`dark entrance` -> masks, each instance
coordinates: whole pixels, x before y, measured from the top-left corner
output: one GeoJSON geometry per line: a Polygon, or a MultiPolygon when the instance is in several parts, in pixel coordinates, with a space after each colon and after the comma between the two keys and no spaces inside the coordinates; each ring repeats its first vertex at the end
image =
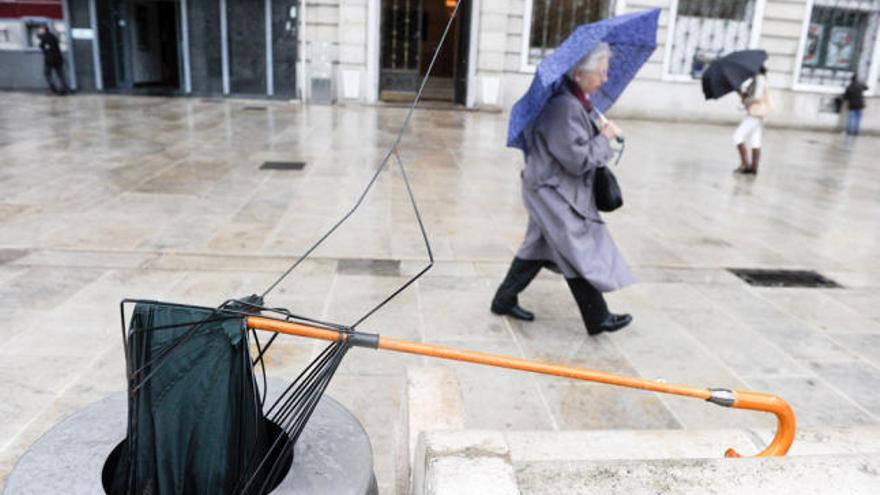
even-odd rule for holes
{"type": "MultiPolygon", "coordinates": [[[[381,20],[380,99],[387,101],[410,101],[415,97],[421,77],[426,73],[433,53],[439,44],[444,30],[455,6],[455,0],[382,0],[381,20]]],[[[423,94],[424,99],[464,104],[466,99],[471,2],[464,0],[433,69],[432,74],[423,94]]]]}
{"type": "Polygon", "coordinates": [[[181,88],[181,60],[179,24],[179,5],[176,1],[158,0],[95,0],[97,14],[100,44],[102,75],[105,89],[147,93],[170,94],[179,92],[181,88]]]}
{"type": "Polygon", "coordinates": [[[227,37],[229,86],[229,94],[245,96],[264,96],[268,94],[282,98],[294,98],[296,85],[295,79],[297,40],[297,0],[226,0],[227,37]]]}

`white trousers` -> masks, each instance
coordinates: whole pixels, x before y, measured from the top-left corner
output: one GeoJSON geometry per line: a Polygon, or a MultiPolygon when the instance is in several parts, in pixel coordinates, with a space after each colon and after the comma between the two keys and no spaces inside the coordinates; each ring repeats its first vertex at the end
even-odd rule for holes
{"type": "Polygon", "coordinates": [[[752,116],[746,116],[738,126],[733,135],[733,140],[736,145],[746,142],[748,147],[752,149],[761,148],[761,143],[763,124],[763,119],[752,116]]]}

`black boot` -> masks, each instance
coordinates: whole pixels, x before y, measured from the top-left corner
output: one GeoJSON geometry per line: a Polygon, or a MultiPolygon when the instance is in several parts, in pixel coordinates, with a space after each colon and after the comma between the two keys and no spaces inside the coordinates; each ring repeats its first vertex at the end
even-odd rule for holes
{"type": "Polygon", "coordinates": [[[609,313],[605,320],[597,325],[594,330],[594,333],[587,331],[592,335],[604,332],[614,332],[623,328],[632,322],[632,316],[628,314],[617,314],[609,313]]]}
{"type": "Polygon", "coordinates": [[[506,276],[497,290],[491,305],[491,312],[500,315],[507,315],[519,320],[528,321],[534,320],[534,314],[524,309],[518,305],[518,295],[535,277],[543,266],[543,262],[534,260],[526,260],[514,257],[506,276]]]}
{"type": "Polygon", "coordinates": [[[632,320],[631,315],[617,315],[609,312],[602,293],[595,288],[586,280],[582,278],[574,278],[566,280],[577,303],[588,334],[592,336],[605,332],[614,332],[628,325],[632,320]]]}

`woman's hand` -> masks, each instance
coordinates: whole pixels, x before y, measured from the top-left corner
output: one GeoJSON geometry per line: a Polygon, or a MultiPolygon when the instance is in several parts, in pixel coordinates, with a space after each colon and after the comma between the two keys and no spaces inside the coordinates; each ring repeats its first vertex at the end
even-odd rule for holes
{"type": "Polygon", "coordinates": [[[604,120],[604,125],[601,132],[604,136],[610,140],[614,140],[615,139],[622,134],[622,130],[609,120],[604,120]]]}

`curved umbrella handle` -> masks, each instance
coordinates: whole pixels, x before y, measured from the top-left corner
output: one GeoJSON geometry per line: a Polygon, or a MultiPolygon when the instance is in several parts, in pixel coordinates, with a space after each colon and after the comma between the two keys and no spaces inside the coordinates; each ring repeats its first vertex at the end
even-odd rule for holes
{"type": "MultiPolygon", "coordinates": [[[[744,391],[732,391],[724,389],[711,389],[712,396],[706,400],[723,406],[772,413],[777,417],[777,428],[774,438],[768,446],[753,457],[784,456],[790,448],[794,440],[796,428],[796,418],[794,412],[785,400],[774,395],[744,391]]],[[[736,458],[743,456],[730,447],[725,453],[725,457],[736,458]]]]}

